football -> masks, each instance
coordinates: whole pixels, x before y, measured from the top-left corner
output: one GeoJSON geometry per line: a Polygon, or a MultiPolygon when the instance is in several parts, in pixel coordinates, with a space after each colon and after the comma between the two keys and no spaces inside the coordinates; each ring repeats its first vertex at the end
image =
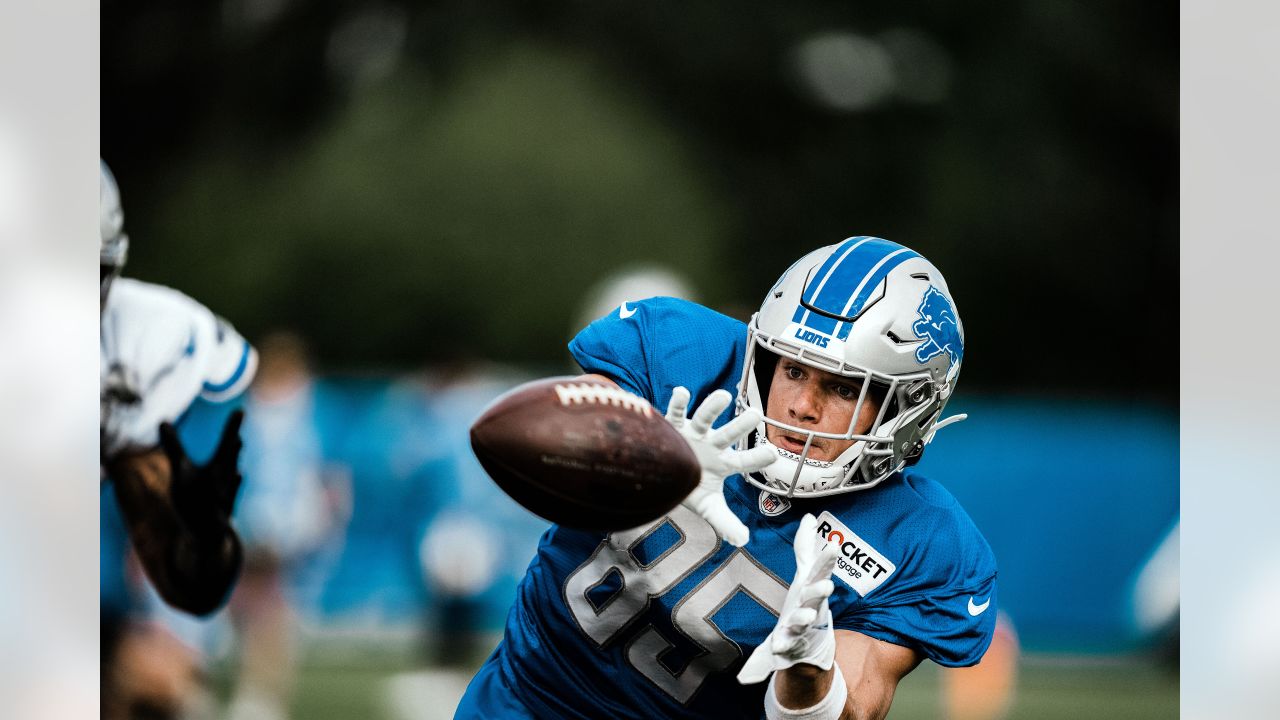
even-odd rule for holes
{"type": "Polygon", "coordinates": [[[694,489],[700,477],[700,464],[684,439],[646,400],[606,382],[564,377],[533,381],[514,388],[493,401],[470,428],[472,450],[492,479],[513,499],[542,518],[570,527],[603,532],[636,527],[665,515],[694,489]]]}

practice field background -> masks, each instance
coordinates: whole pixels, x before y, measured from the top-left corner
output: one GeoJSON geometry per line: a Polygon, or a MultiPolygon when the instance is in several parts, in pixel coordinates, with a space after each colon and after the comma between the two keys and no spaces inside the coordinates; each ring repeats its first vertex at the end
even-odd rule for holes
{"type": "MultiPolygon", "coordinates": [[[[349,493],[343,525],[317,550],[308,554],[288,573],[286,592],[301,622],[294,718],[386,717],[390,720],[445,717],[473,672],[499,637],[514,592],[546,523],[518,506],[489,480],[468,448],[466,428],[487,402],[526,375],[494,372],[484,381],[441,386],[413,378],[327,377],[312,381],[312,415],[305,432],[314,433],[326,466],[341,468],[349,493]],[[438,559],[426,550],[432,538],[446,537],[446,552],[476,570],[474,585],[461,595],[442,586],[438,559]],[[437,660],[452,642],[471,655],[444,668],[437,660]]],[[[1158,405],[971,393],[951,406],[971,416],[936,441],[920,467],[938,478],[960,499],[994,548],[1000,568],[1000,610],[1012,619],[1023,651],[1012,718],[1078,717],[1141,718],[1174,717],[1177,704],[1177,421],[1158,405]],[[1172,537],[1173,566],[1158,549],[1172,537]]],[[[225,611],[204,622],[165,614],[174,632],[202,655],[215,685],[225,691],[236,670],[238,646],[225,611]]],[[[937,717],[939,669],[927,661],[903,685],[892,717],[937,717]]],[[[245,427],[246,497],[287,508],[294,502],[259,479],[281,461],[265,454],[253,423],[245,427]]],[[[104,494],[104,526],[103,568],[119,556],[119,522],[104,494]]],[[[241,525],[250,538],[263,531],[260,521],[241,525]]],[[[241,503],[239,522],[252,521],[251,503],[241,503]]]]}
{"type": "MultiPolygon", "coordinates": [[[[354,647],[348,644],[326,654],[320,647],[308,655],[313,658],[302,670],[292,708],[295,717],[327,720],[358,718],[370,720],[440,720],[451,717],[450,711],[466,675],[455,670],[424,669],[403,652],[354,647]]],[[[1110,720],[1165,720],[1178,717],[1178,683],[1176,673],[1150,660],[1131,657],[1102,659],[1061,656],[1032,656],[1024,660],[1009,720],[1078,720],[1082,718],[1106,718],[1110,720]]],[[[937,720],[940,669],[927,661],[901,684],[889,717],[893,720],[937,720]]],[[[215,669],[215,687],[225,693],[227,667],[215,669]]]]}

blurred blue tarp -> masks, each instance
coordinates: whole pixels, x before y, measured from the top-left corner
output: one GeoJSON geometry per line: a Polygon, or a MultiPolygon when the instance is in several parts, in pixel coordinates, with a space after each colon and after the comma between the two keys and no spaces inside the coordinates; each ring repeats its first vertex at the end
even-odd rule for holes
{"type": "Polygon", "coordinates": [[[947,410],[971,415],[968,420],[941,432],[921,462],[921,468],[944,483],[958,498],[993,546],[999,566],[1000,605],[1013,616],[1022,642],[1026,649],[1051,652],[1112,652],[1130,650],[1142,645],[1132,621],[1132,584],[1134,576],[1179,515],[1178,421],[1175,412],[1148,406],[1026,397],[960,397],[947,410]]]}
{"type": "MultiPolygon", "coordinates": [[[[1132,620],[1133,578],[1179,515],[1177,414],[1152,406],[1026,397],[958,397],[948,410],[968,413],[971,419],[941,432],[920,467],[952,490],[990,541],[1000,565],[1000,607],[1014,618],[1023,646],[1029,651],[1107,653],[1132,651],[1146,643],[1132,620]]],[[[352,497],[344,544],[333,555],[317,589],[299,594],[300,611],[325,625],[372,626],[427,622],[445,597],[424,566],[423,538],[447,519],[454,531],[449,548],[492,565],[467,599],[476,605],[475,630],[496,631],[502,627],[514,590],[547,524],[511,501],[487,477],[471,454],[467,432],[481,408],[515,381],[490,380],[441,389],[410,379],[326,379],[318,382],[316,422],[330,460],[349,468],[352,497]]],[[[252,457],[252,437],[246,437],[246,457],[252,457]]],[[[246,488],[253,482],[252,468],[246,467],[246,488]]],[[[116,547],[104,538],[104,553],[116,547]]]]}

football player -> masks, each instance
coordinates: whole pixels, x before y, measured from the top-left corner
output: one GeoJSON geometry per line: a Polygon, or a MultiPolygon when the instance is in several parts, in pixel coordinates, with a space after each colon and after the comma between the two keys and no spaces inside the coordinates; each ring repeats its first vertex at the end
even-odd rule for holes
{"type": "Polygon", "coordinates": [[[131,542],[150,581],[168,604],[195,615],[208,615],[222,604],[238,574],[242,555],[240,542],[229,521],[241,480],[237,465],[240,448],[238,399],[252,378],[256,365],[256,352],[231,326],[194,300],[171,288],[118,277],[127,255],[128,243],[117,185],[104,161],[101,165],[100,342],[101,460],[104,480],[110,480],[131,542]],[[193,460],[188,451],[190,443],[197,442],[209,456],[193,460]]]}
{"type": "Polygon", "coordinates": [[[899,681],[927,657],[942,666],[971,666],[983,658],[996,621],[996,565],[990,547],[950,492],[912,468],[939,428],[962,417],[940,418],[954,391],[963,354],[963,329],[947,284],[936,267],[909,248],[875,237],[857,237],[805,254],[770,289],[748,325],[687,301],[664,297],[626,304],[581,330],[569,348],[587,375],[606,379],[662,408],[694,450],[704,470],[699,487],[669,515],[639,528],[606,534],[553,526],[544,536],[510,613],[504,639],[473,679],[457,713],[458,718],[654,718],[759,717],[815,720],[885,717],[899,681]],[[701,399],[691,417],[685,412],[692,398],[701,399]]]}

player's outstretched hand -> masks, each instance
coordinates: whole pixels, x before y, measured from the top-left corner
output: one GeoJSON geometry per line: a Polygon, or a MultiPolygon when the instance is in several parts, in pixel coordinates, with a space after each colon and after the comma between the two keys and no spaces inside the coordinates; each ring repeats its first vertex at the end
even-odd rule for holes
{"type": "Polygon", "coordinates": [[[737,676],[741,684],[753,684],[765,680],[773,671],[788,668],[800,663],[809,663],[827,671],[834,665],[835,641],[828,599],[835,587],[830,576],[838,558],[836,546],[821,539],[817,532],[817,519],[811,514],[806,514],[801,521],[793,543],[797,566],[796,574],[790,586],[775,628],[753,652],[737,676]]]}
{"type": "Polygon", "coordinates": [[[166,421],[159,427],[160,441],[171,467],[171,500],[176,513],[186,526],[198,536],[220,535],[230,518],[242,478],[237,468],[238,457],[242,446],[239,431],[244,412],[237,409],[231,413],[223,429],[218,446],[209,462],[201,466],[194,464],[187,455],[174,426],[166,421]]]}
{"type": "Polygon", "coordinates": [[[748,410],[719,428],[712,430],[710,425],[732,401],[732,395],[722,388],[709,395],[697,409],[691,419],[686,416],[690,393],[685,387],[675,387],[665,417],[680,433],[692,448],[701,466],[702,474],[698,485],[682,503],[702,516],[724,540],[737,547],[745,545],[749,538],[748,528],[729,508],[723,494],[723,482],[728,475],[758,471],[772,463],[776,456],[771,449],[763,447],[742,451],[732,450],[730,446],[753,429],[761,420],[759,410],[748,410]]]}

